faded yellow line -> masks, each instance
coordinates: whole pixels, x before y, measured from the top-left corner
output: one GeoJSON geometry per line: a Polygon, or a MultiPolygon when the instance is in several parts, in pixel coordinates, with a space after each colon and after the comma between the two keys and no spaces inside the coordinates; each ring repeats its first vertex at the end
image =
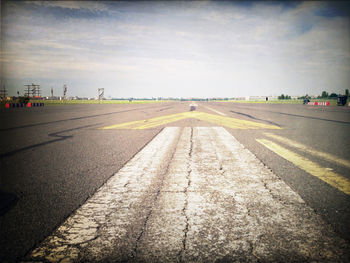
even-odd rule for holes
{"type": "Polygon", "coordinates": [[[313,162],[308,159],[301,156],[273,142],[265,139],[255,139],[260,143],[269,149],[295,165],[301,169],[318,178],[348,195],[350,195],[350,180],[327,169],[318,165],[318,164],[313,162]]]}
{"type": "Polygon", "coordinates": [[[137,127],[134,129],[144,129],[151,128],[159,126],[173,122],[184,119],[188,118],[187,116],[182,113],[178,114],[176,114],[159,117],[154,118],[147,120],[144,124],[137,127]]]}
{"type": "Polygon", "coordinates": [[[331,154],[326,153],[317,151],[311,148],[301,144],[295,141],[285,138],[281,136],[269,133],[264,133],[264,135],[277,140],[286,145],[297,148],[303,151],[313,155],[339,164],[348,168],[350,168],[350,163],[348,160],[342,159],[338,157],[331,154]]]}
{"type": "Polygon", "coordinates": [[[177,121],[185,119],[192,118],[216,124],[217,125],[235,129],[281,129],[280,127],[272,125],[264,124],[256,122],[227,117],[195,111],[190,112],[186,112],[174,114],[143,120],[135,121],[107,126],[99,129],[144,129],[151,128],[163,125],[177,121]]]}
{"type": "Polygon", "coordinates": [[[99,129],[132,129],[132,128],[137,126],[140,125],[146,121],[144,120],[137,120],[139,121],[134,121],[125,123],[117,124],[109,126],[106,126],[99,129]]]}
{"type": "Polygon", "coordinates": [[[100,128],[101,129],[143,129],[150,128],[154,127],[173,122],[179,120],[187,118],[187,117],[182,114],[184,113],[177,113],[179,114],[175,114],[158,117],[143,120],[135,121],[107,126],[100,128]]]}
{"type": "Polygon", "coordinates": [[[194,117],[201,120],[206,121],[230,128],[239,129],[281,129],[280,127],[273,125],[266,124],[250,121],[238,119],[235,118],[216,115],[202,112],[193,112],[197,115],[194,117]]]}

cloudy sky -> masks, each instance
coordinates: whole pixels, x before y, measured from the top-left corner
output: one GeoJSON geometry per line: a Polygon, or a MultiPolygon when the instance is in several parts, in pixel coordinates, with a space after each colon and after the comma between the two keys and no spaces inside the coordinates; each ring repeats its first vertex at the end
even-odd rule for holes
{"type": "Polygon", "coordinates": [[[11,95],[24,92],[24,85],[33,83],[41,85],[44,95],[49,95],[52,86],[55,95],[63,95],[63,83],[68,85],[68,96],[97,96],[97,88],[105,88],[105,96],[120,97],[231,97],[255,95],[279,95],[283,93],[291,95],[320,94],[323,90],[342,94],[350,85],[350,32],[349,5],[343,2],[227,2],[219,1],[169,2],[151,2],[43,1],[7,2],[1,1],[1,81],[11,95]]]}

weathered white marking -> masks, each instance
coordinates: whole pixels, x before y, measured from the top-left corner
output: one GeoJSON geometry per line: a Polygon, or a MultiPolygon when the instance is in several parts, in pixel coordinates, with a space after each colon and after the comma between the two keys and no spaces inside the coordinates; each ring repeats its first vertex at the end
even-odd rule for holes
{"type": "Polygon", "coordinates": [[[129,258],[132,254],[145,222],[148,216],[159,187],[158,175],[164,169],[164,165],[173,151],[172,146],[176,141],[181,129],[174,127],[170,127],[165,129],[147,145],[117,173],[112,177],[82,206],[70,217],[50,236],[37,248],[30,254],[29,258],[57,262],[65,261],[69,262],[81,259],[85,262],[95,262],[101,260],[129,258]]]}
{"type": "Polygon", "coordinates": [[[328,262],[349,261],[349,245],[335,234],[309,206],[280,179],[261,163],[258,159],[223,128],[215,127],[210,128],[199,127],[197,128],[183,128],[181,135],[179,128],[166,128],[122,169],[85,204],[56,231],[31,253],[27,260],[74,261],[107,261],[116,262],[126,260],[142,262],[206,262],[225,261],[249,262],[266,261],[287,262],[321,261],[328,262]]]}

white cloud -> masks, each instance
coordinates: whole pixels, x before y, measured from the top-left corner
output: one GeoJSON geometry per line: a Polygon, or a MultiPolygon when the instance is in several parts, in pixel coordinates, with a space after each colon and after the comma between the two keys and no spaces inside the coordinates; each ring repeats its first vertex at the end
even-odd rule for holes
{"type": "Polygon", "coordinates": [[[102,2],[94,1],[26,1],[26,3],[31,4],[39,5],[43,6],[56,7],[70,9],[85,9],[91,11],[107,11],[108,7],[102,2]]]}
{"type": "MultiPolygon", "coordinates": [[[[125,90],[118,89],[114,95],[121,94],[128,96],[128,91],[139,92],[146,96],[148,91],[157,97],[157,91],[163,95],[172,94],[183,96],[201,94],[208,96],[277,95],[281,93],[296,95],[307,93],[319,94],[321,90],[340,92],[349,85],[350,65],[350,28],[347,17],[323,17],[316,15],[317,11],[324,4],[317,2],[306,2],[284,10],[283,3],[257,3],[248,8],[228,3],[216,2],[169,4],[162,2],[150,7],[151,3],[128,3],[128,9],[120,10],[123,2],[107,11],[113,16],[97,17],[72,17],[63,20],[50,15],[37,18],[33,10],[21,10],[21,4],[11,5],[4,19],[7,25],[1,60],[5,77],[37,78],[39,82],[42,77],[65,81],[73,78],[77,83],[84,78],[91,82],[91,86],[96,85],[109,87],[114,83],[125,90]],[[146,92],[137,88],[143,85],[147,86],[146,92]]],[[[72,11],[83,9],[91,11],[106,11],[107,5],[99,2],[50,2],[35,2],[36,7],[45,6],[58,7],[72,11]]]]}

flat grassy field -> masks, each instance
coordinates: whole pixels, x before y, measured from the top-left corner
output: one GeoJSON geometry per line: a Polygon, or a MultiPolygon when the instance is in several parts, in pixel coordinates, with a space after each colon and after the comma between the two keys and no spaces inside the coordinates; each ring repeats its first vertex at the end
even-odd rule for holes
{"type": "MultiPolygon", "coordinates": [[[[260,101],[255,101],[237,100],[230,100],[226,101],[220,101],[223,102],[242,103],[253,103],[270,104],[303,104],[303,100],[278,100],[260,101]]],[[[336,106],[337,104],[337,100],[329,99],[310,99],[310,102],[316,102],[314,101],[321,102],[330,102],[330,106],[336,106]]]]}
{"type": "MultiPolygon", "coordinates": [[[[100,100],[102,101],[96,100],[57,100],[30,100],[31,103],[40,102],[46,103],[45,106],[69,105],[90,104],[140,104],[155,103],[170,102],[170,100],[133,100],[130,102],[127,100],[100,100]]],[[[248,103],[271,104],[303,104],[303,100],[281,100],[257,101],[235,100],[216,100],[216,102],[227,103],[248,103]]],[[[337,100],[331,99],[310,99],[311,102],[317,101],[318,102],[324,102],[329,101],[331,106],[337,106],[337,100]]],[[[0,101],[0,107],[3,108],[5,107],[5,103],[17,103],[17,101],[0,101]]]]}
{"type": "Polygon", "coordinates": [[[31,100],[31,102],[44,102],[46,106],[55,105],[64,105],[83,104],[140,104],[153,103],[168,102],[164,100],[159,101],[153,100],[134,100],[130,102],[127,100],[100,100],[102,101],[96,100],[65,100],[67,101],[61,100],[62,101],[56,100],[51,100],[37,101],[31,100]]]}
{"type": "MultiPolygon", "coordinates": [[[[47,106],[68,105],[90,104],[139,104],[154,103],[169,102],[166,100],[158,100],[160,101],[152,100],[134,100],[130,102],[127,100],[100,100],[102,101],[94,100],[43,100],[32,100],[32,99],[28,102],[35,103],[44,103],[46,107],[47,106]]],[[[1,108],[5,107],[5,103],[18,103],[18,101],[1,101],[0,104],[1,108]]]]}

